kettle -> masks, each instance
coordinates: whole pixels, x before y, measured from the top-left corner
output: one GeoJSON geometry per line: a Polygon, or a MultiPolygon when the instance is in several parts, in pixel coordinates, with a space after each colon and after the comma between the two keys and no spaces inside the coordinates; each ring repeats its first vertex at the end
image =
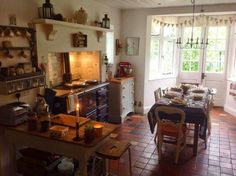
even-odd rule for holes
{"type": "Polygon", "coordinates": [[[39,115],[46,115],[48,112],[48,106],[43,96],[39,94],[38,94],[36,99],[36,103],[35,110],[37,114],[37,115],[41,116],[39,115]]]}

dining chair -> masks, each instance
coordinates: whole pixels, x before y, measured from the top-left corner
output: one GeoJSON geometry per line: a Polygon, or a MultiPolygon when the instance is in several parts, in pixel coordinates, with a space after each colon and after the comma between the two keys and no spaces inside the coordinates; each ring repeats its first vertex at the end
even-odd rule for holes
{"type": "Polygon", "coordinates": [[[157,117],[157,127],[156,136],[158,137],[158,141],[157,145],[158,151],[159,160],[161,159],[162,151],[162,145],[164,142],[167,143],[175,144],[176,145],[176,149],[175,162],[177,165],[178,161],[180,152],[185,148],[186,144],[186,126],[184,122],[185,120],[185,112],[179,108],[166,106],[160,106],[156,108],[154,112],[156,117],[157,117]]]}
{"type": "Polygon", "coordinates": [[[155,102],[157,102],[162,96],[162,92],[161,88],[159,88],[154,91],[155,102]]]}
{"type": "Polygon", "coordinates": [[[167,94],[168,90],[168,87],[164,88],[166,89],[162,89],[162,95],[163,95],[167,94]]]}
{"type": "Polygon", "coordinates": [[[211,133],[211,120],[210,111],[213,109],[214,103],[213,95],[211,94],[209,94],[208,97],[207,108],[206,106],[207,114],[207,125],[208,135],[212,134],[211,133]]]}

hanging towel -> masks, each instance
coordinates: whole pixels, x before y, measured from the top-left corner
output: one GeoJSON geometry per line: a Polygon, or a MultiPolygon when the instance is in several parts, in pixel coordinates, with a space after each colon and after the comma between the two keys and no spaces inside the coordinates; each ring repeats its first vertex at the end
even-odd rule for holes
{"type": "Polygon", "coordinates": [[[71,113],[71,112],[75,111],[76,107],[76,104],[79,102],[77,94],[71,94],[73,95],[69,95],[67,98],[67,113],[71,113]]]}

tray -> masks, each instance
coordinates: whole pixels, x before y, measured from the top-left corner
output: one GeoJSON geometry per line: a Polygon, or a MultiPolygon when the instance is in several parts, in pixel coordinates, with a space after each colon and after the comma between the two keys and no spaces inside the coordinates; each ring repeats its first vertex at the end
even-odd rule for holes
{"type": "MultiPolygon", "coordinates": [[[[62,114],[57,114],[59,115],[54,115],[56,116],[52,117],[51,123],[59,125],[61,125],[75,128],[76,126],[77,117],[72,115],[62,114]]],[[[80,117],[79,118],[79,123],[80,121],[79,125],[81,126],[90,121],[91,120],[86,118],[80,117]]]]}

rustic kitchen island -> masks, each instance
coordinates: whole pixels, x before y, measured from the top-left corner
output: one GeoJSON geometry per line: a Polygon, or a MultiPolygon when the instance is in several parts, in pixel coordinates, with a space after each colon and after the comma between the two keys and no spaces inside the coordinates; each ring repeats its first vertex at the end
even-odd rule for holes
{"type": "MultiPolygon", "coordinates": [[[[68,134],[66,136],[59,138],[52,138],[48,132],[43,133],[38,131],[28,131],[27,123],[22,124],[15,127],[1,127],[0,140],[0,150],[1,154],[0,169],[0,175],[9,176],[16,175],[16,156],[15,158],[16,150],[16,145],[21,145],[30,147],[49,152],[59,154],[65,156],[74,158],[79,160],[79,165],[80,175],[87,176],[87,162],[90,156],[108,139],[110,134],[115,131],[119,127],[116,125],[105,123],[92,121],[82,117],[80,117],[80,121],[86,120],[80,127],[79,132],[82,139],[84,135],[84,129],[87,123],[95,124],[99,124],[103,126],[103,132],[101,137],[97,137],[91,142],[87,143],[83,140],[77,141],[72,140],[74,139],[76,133],[74,127],[70,126],[68,134]]],[[[71,115],[59,114],[60,118],[67,117],[71,115]]],[[[52,122],[53,125],[53,119],[52,122]]]]}

